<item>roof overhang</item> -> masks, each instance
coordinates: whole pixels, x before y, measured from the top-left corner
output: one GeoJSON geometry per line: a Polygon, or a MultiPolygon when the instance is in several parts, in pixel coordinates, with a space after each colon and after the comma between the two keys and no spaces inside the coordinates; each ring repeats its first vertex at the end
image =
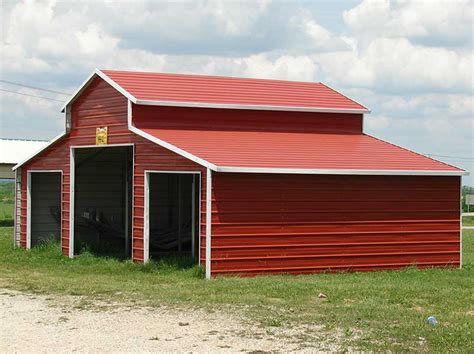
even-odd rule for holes
{"type": "Polygon", "coordinates": [[[367,109],[346,109],[336,108],[314,107],[281,106],[271,105],[255,105],[233,104],[219,104],[199,102],[162,101],[143,100],[137,100],[133,103],[141,105],[164,106],[189,107],[192,108],[206,108],[225,109],[248,110],[257,110],[280,111],[305,112],[335,113],[358,114],[364,114],[372,112],[367,109]]]}

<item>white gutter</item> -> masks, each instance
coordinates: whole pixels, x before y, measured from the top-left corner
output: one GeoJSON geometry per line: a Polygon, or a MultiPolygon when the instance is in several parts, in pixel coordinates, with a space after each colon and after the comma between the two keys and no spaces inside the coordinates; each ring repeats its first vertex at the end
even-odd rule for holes
{"type": "Polygon", "coordinates": [[[309,169],[287,168],[266,168],[244,167],[218,166],[215,172],[238,173],[264,173],[287,174],[313,174],[336,175],[401,175],[399,176],[408,175],[422,175],[445,176],[457,176],[468,175],[469,171],[456,171],[434,170],[381,170],[359,169],[309,169]]]}

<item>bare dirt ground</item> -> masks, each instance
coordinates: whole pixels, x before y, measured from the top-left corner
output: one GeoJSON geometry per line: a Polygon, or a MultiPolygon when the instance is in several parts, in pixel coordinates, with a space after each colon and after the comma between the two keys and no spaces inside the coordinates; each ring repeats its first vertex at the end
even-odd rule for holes
{"type": "Polygon", "coordinates": [[[219,312],[210,313],[199,309],[155,308],[143,306],[112,303],[94,303],[93,307],[85,306],[83,299],[76,297],[48,297],[41,295],[33,295],[4,289],[0,289],[0,353],[31,353],[86,352],[90,353],[133,352],[244,352],[337,351],[339,335],[336,333],[330,337],[317,326],[309,326],[294,328],[263,328],[250,324],[247,320],[219,312]]]}

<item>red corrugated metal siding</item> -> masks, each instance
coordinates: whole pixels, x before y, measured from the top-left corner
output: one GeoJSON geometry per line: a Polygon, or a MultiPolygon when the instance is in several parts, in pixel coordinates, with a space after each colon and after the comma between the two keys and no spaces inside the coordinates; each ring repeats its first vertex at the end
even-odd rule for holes
{"type": "Polygon", "coordinates": [[[139,128],[201,130],[230,131],[260,131],[275,132],[281,131],[288,132],[314,132],[356,134],[362,133],[363,114],[350,114],[303,112],[264,111],[197,108],[193,109],[180,107],[161,107],[142,105],[134,105],[135,115],[133,121],[134,125],[139,128]]]}
{"type": "Polygon", "coordinates": [[[359,109],[366,110],[365,107],[328,87],[320,83],[254,79],[210,76],[119,71],[103,70],[102,72],[135,97],[142,100],[190,102],[197,103],[256,105],[269,105],[278,106],[346,109],[359,109]]]}
{"type": "Polygon", "coordinates": [[[275,168],[296,169],[365,170],[386,170],[463,171],[457,168],[399,147],[364,134],[330,134],[307,132],[254,131],[201,129],[191,130],[160,128],[148,128],[142,127],[143,131],[178,147],[219,167],[275,168]]]}
{"type": "MultiPolygon", "coordinates": [[[[130,132],[127,127],[127,99],[113,88],[101,79],[95,79],[91,84],[73,104],[72,109],[72,130],[69,135],[34,158],[22,167],[22,186],[21,227],[20,242],[22,247],[26,247],[26,220],[27,210],[26,205],[27,171],[34,169],[61,169],[63,173],[62,230],[62,251],[64,255],[68,255],[69,249],[69,212],[70,170],[69,166],[71,146],[90,145],[95,145],[95,135],[97,127],[108,126],[108,144],[118,144],[131,143],[135,145],[134,169],[133,244],[133,259],[137,261],[143,261],[143,244],[144,177],[143,170],[186,170],[201,171],[202,183],[203,187],[201,191],[202,205],[201,212],[205,214],[205,193],[206,169],[192,162],[130,132]]],[[[205,228],[205,217],[201,217],[202,229],[205,228]]],[[[205,241],[205,232],[201,234],[201,239],[205,241]]],[[[205,247],[204,242],[201,247],[205,247]]]]}
{"type": "Polygon", "coordinates": [[[69,229],[69,185],[70,181],[69,174],[69,151],[63,147],[64,143],[59,144],[46,150],[41,154],[41,158],[36,158],[23,166],[21,170],[21,216],[19,221],[21,230],[20,233],[20,247],[26,247],[27,215],[27,174],[28,170],[62,170],[63,174],[62,185],[63,183],[62,200],[61,205],[62,209],[61,213],[62,217],[61,236],[61,241],[63,254],[67,254],[68,244],[68,237],[65,237],[69,229]]]}
{"type": "MultiPolygon", "coordinates": [[[[306,273],[325,270],[354,269],[360,270],[398,268],[415,262],[421,266],[459,264],[459,177],[332,176],[213,173],[212,248],[212,275],[231,273],[254,274],[262,272],[306,273]]],[[[138,261],[143,260],[144,170],[178,170],[201,171],[201,264],[205,261],[206,169],[128,131],[127,126],[127,99],[101,80],[97,78],[72,105],[73,128],[72,133],[23,166],[22,171],[21,245],[26,246],[26,174],[29,169],[62,169],[64,173],[63,183],[62,238],[63,253],[68,255],[69,221],[69,149],[71,145],[95,145],[95,127],[109,126],[109,144],[130,143],[135,144],[133,227],[133,258],[138,261]]],[[[166,140],[172,143],[178,138],[179,146],[185,143],[182,132],[192,131],[192,145],[208,138],[201,126],[192,122],[191,116],[197,109],[175,110],[156,108],[156,118],[153,113],[134,106],[134,119],[138,122],[156,124],[168,135],[166,140]],[[178,119],[186,116],[185,123],[189,130],[175,133],[172,118],[178,119]],[[161,111],[166,119],[159,123],[161,111]]],[[[247,128],[231,129],[229,133],[259,133],[264,140],[265,134],[296,134],[308,144],[306,136],[315,135],[323,137],[328,144],[339,137],[364,137],[360,134],[316,134],[297,131],[256,131],[259,124],[251,123],[255,116],[249,115],[241,122],[247,128]]],[[[207,149],[218,151],[225,158],[238,156],[248,142],[243,140],[237,145],[226,145],[227,136],[221,135],[218,140],[209,142],[207,149]]],[[[241,124],[237,115],[230,115],[214,133],[224,134],[226,128],[241,124]]],[[[252,154],[265,156],[267,146],[261,144],[252,154]]],[[[344,169],[350,164],[351,157],[345,156],[344,169]]],[[[349,145],[344,153],[351,152],[354,146],[349,145]]],[[[383,160],[389,157],[383,154],[376,157],[383,160]]],[[[270,122],[271,115],[265,115],[266,122],[270,122]]],[[[298,116],[303,127],[305,118],[298,116]]],[[[276,138],[271,145],[279,146],[276,138]]],[[[407,161],[397,161],[402,165],[407,161]]],[[[289,157],[282,154],[281,159],[289,157]]],[[[347,128],[356,129],[356,125],[347,128]]]]}
{"type": "Polygon", "coordinates": [[[460,230],[459,221],[459,177],[389,176],[330,176],[214,173],[212,196],[212,275],[237,273],[250,275],[260,273],[307,273],[329,270],[362,270],[399,268],[415,263],[420,267],[432,266],[459,265],[460,230]]]}
{"type": "Polygon", "coordinates": [[[206,189],[206,169],[199,165],[181,156],[171,152],[137,136],[135,140],[135,159],[134,182],[134,223],[133,238],[134,236],[133,248],[133,259],[139,261],[143,261],[143,257],[144,215],[144,176],[145,170],[168,171],[188,171],[201,172],[201,257],[200,261],[204,265],[205,247],[205,235],[206,189]]]}
{"type": "Polygon", "coordinates": [[[26,218],[27,210],[26,206],[27,170],[54,169],[63,171],[62,200],[62,221],[61,236],[62,254],[68,255],[69,250],[70,178],[70,146],[95,145],[95,127],[109,126],[109,144],[130,142],[132,134],[127,129],[127,99],[110,86],[100,79],[95,79],[72,106],[72,130],[70,134],[31,160],[22,167],[22,213],[22,219],[21,246],[26,247],[26,218]]]}

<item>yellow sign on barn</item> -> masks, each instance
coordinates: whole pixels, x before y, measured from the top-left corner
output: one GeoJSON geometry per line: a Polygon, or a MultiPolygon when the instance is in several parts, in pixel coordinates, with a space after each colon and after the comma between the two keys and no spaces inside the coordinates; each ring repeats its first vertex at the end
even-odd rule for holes
{"type": "Polygon", "coordinates": [[[107,145],[108,139],[108,131],[107,127],[98,127],[100,128],[96,128],[96,145],[107,145]]]}

